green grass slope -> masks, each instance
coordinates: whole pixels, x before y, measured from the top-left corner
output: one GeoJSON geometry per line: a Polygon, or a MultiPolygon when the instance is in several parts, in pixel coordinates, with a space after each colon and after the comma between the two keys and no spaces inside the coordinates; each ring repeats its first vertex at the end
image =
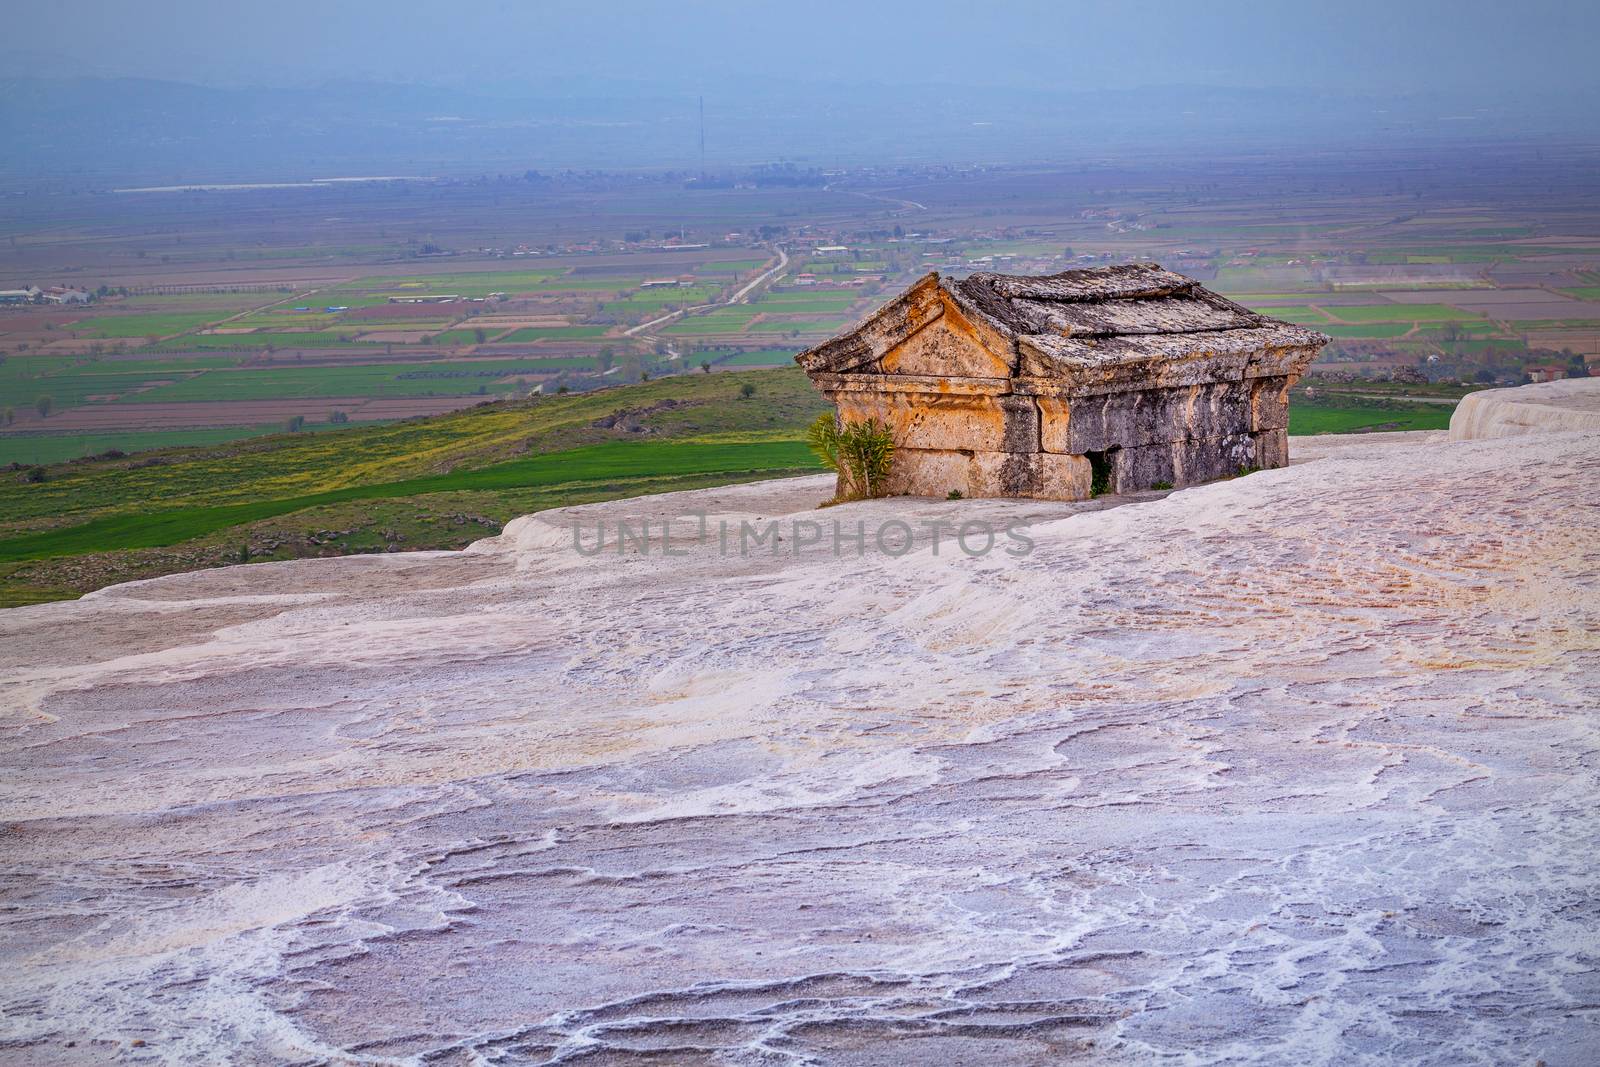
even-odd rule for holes
{"type": "MultiPolygon", "coordinates": [[[[803,443],[804,427],[828,407],[797,368],[679,376],[594,392],[494,403],[435,417],[298,434],[279,433],[213,445],[161,449],[113,459],[76,460],[35,470],[18,468],[0,476],[0,607],[69,598],[108,584],[221,564],[410,549],[457,548],[496,531],[510,518],[542,508],[814,471],[818,465],[803,443]]],[[[1298,397],[1291,410],[1291,433],[1437,427],[1446,424],[1451,407],[1390,400],[1383,386],[1351,385],[1346,396],[1321,386],[1316,399],[1298,397]]]]}
{"type": "Polygon", "coordinates": [[[443,416],[309,434],[277,434],[208,447],[177,448],[47,466],[36,483],[25,469],[0,479],[0,606],[74,596],[106,584],[221,563],[390,550],[458,547],[492,532],[512,517],[538,508],[817,470],[802,440],[803,427],[827,406],[796,368],[774,370],[683,376],[586,393],[490,404],[443,416]]]}

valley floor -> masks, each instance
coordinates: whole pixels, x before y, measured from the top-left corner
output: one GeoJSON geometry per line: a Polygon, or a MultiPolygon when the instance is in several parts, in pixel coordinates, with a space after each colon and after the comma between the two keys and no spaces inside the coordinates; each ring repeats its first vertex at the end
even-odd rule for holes
{"type": "Polygon", "coordinates": [[[1432,433],[1294,439],[1295,465],[1189,490],[1073,505],[895,499],[813,510],[829,481],[809,477],[604,503],[528,516],[467,550],[271,563],[170,576],[0,614],[0,685],[9,706],[0,747],[6,922],[0,929],[0,1062],[526,1062],[586,1055],[590,1062],[798,1062],[1584,1063],[1600,1035],[1600,481],[1600,435],[1568,432],[1456,443],[1432,433]]]}

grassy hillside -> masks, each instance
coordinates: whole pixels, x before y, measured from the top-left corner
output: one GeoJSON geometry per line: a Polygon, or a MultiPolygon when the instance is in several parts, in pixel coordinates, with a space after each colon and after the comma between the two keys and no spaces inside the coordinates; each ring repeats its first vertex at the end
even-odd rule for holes
{"type": "Polygon", "coordinates": [[[1331,380],[1314,374],[1304,379],[1291,392],[1289,431],[1291,435],[1310,435],[1381,431],[1412,431],[1446,429],[1458,399],[1475,388],[1443,383],[1428,384],[1362,380],[1349,381],[1331,380]]]}
{"type": "Polygon", "coordinates": [[[788,369],[676,377],[588,393],[494,403],[440,417],[309,434],[278,434],[209,447],[178,448],[48,466],[35,483],[32,470],[13,471],[0,481],[0,607],[74,596],[106,584],[224,563],[407,549],[456,548],[487,535],[518,514],[553,506],[810,471],[817,465],[802,443],[801,430],[825,405],[798,370],[788,369]],[[753,397],[740,396],[746,383],[756,388],[753,397]]]}
{"type": "Polygon", "coordinates": [[[1291,406],[1289,433],[1300,436],[1359,432],[1390,431],[1440,430],[1448,428],[1453,406],[1403,403],[1365,404],[1358,400],[1345,402],[1297,402],[1291,406]]]}
{"type": "MultiPolygon", "coordinates": [[[[115,582],[228,563],[411,549],[457,548],[496,531],[514,516],[548,507],[811,471],[818,466],[802,442],[803,429],[826,405],[796,368],[680,376],[594,392],[490,403],[462,412],[389,424],[271,436],[11,470],[0,478],[0,607],[70,597],[115,582]]],[[[1429,428],[1446,424],[1451,407],[1403,402],[1388,395],[1400,387],[1366,384],[1329,387],[1295,399],[1290,428],[1293,433],[1346,432],[1366,428],[1429,428]]]]}

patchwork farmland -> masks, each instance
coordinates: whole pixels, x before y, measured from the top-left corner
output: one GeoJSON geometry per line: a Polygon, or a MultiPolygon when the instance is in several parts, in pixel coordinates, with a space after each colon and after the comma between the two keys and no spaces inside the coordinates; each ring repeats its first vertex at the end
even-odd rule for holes
{"type": "Polygon", "coordinates": [[[678,309],[721,300],[776,261],[765,249],[731,248],[687,258],[655,256],[601,267],[563,263],[535,270],[462,269],[451,273],[371,275],[323,286],[284,286],[261,292],[111,290],[86,309],[0,313],[0,399],[7,414],[0,435],[0,462],[42,463],[114,449],[208,443],[289,428],[300,431],[434,414],[497,399],[588,388],[673,373],[694,360],[715,367],[778,366],[793,355],[773,348],[769,339],[705,353],[674,338],[629,334],[630,326],[678,309]],[[674,272],[666,285],[651,276],[668,267],[674,272]]]}
{"type": "MultiPolygon", "coordinates": [[[[1313,376],[1484,385],[1583,371],[1600,353],[1600,222],[1579,210],[1543,211],[1540,200],[1507,195],[1489,170],[1405,196],[1371,186],[1364,172],[1324,162],[1318,171],[1344,191],[1309,195],[1291,179],[1258,172],[1196,196],[1172,167],[1046,171],[1018,168],[842,173],[820,188],[685,187],[607,175],[572,176],[546,184],[457,182],[407,188],[154,194],[141,198],[67,198],[42,213],[0,206],[0,221],[15,247],[0,283],[78,284],[95,297],[88,305],[0,307],[0,463],[43,464],[77,456],[404,420],[509,399],[690,374],[789,365],[795,352],[839,332],[926,271],[1036,273],[1129,260],[1157,260],[1263,312],[1313,327],[1333,336],[1313,376]],[[536,243],[505,235],[538,231],[536,243]]],[[[1329,417],[1328,426],[1422,425],[1446,416],[1433,404],[1396,421],[1366,403],[1329,417]]],[[[1581,160],[1544,160],[1540,174],[1577,188],[1587,179],[1581,160]]],[[[1393,164],[1443,174],[1426,159],[1393,164]]]]}

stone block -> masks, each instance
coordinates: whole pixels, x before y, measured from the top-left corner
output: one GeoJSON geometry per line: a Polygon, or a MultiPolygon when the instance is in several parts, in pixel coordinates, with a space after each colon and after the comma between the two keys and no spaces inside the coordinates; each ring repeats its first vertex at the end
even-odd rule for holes
{"type": "Polygon", "coordinates": [[[1071,410],[1068,453],[1075,454],[1106,450],[1113,447],[1132,447],[1151,443],[1162,438],[1166,431],[1155,405],[1150,404],[1146,397],[1153,395],[1142,391],[1103,394],[1075,399],[1071,410]]]}
{"type": "Polygon", "coordinates": [[[998,405],[1003,414],[1003,430],[1002,451],[1014,453],[1037,453],[1040,449],[1040,413],[1034,398],[1027,396],[1009,395],[998,398],[998,405]]]}
{"type": "Polygon", "coordinates": [[[1121,449],[1110,454],[1112,466],[1112,490],[1119,493],[1144,491],[1152,488],[1158,483],[1176,484],[1179,480],[1174,468],[1174,451],[1184,446],[1164,443],[1121,449]]]}
{"type": "Polygon", "coordinates": [[[997,495],[980,493],[972,480],[972,453],[954,450],[897,448],[892,461],[888,487],[890,495],[945,497],[953,490],[960,491],[964,496],[997,495]]]}
{"type": "Polygon", "coordinates": [[[1264,469],[1284,467],[1288,465],[1289,459],[1288,435],[1286,429],[1273,429],[1255,433],[1255,466],[1264,469]]]}
{"type": "Polygon", "coordinates": [[[1256,438],[1249,434],[1237,434],[1221,437],[1188,441],[1174,448],[1173,455],[1176,476],[1172,479],[1175,484],[1190,485],[1238,475],[1242,471],[1256,466],[1256,438]]]}
{"type": "Polygon", "coordinates": [[[1083,457],[1030,453],[913,449],[897,449],[889,478],[890,494],[945,498],[953,489],[970,498],[1000,497],[1075,500],[1089,497],[1090,465],[1083,457]]]}
{"type": "Polygon", "coordinates": [[[1288,425],[1289,400],[1288,395],[1289,383],[1286,377],[1259,379],[1253,382],[1250,403],[1250,424],[1248,428],[1252,431],[1285,430],[1288,425]]]}
{"type": "Polygon", "coordinates": [[[1072,402],[1064,397],[1041,395],[1036,398],[1040,419],[1040,449],[1047,453],[1071,454],[1071,418],[1072,402]]]}
{"type": "Polygon", "coordinates": [[[974,452],[972,464],[972,492],[967,495],[1002,497],[1034,497],[1042,481],[1041,458],[1039,453],[974,452]]]}
{"type": "MultiPolygon", "coordinates": [[[[1180,404],[1175,403],[1169,413],[1174,434],[1167,440],[1208,439],[1247,433],[1252,430],[1250,409],[1252,386],[1245,382],[1221,382],[1197,387],[1187,391],[1190,395],[1180,404]]],[[[1182,395],[1182,390],[1173,395],[1182,395]]]]}
{"type": "Polygon", "coordinates": [[[876,418],[890,426],[897,448],[968,451],[978,449],[996,451],[1005,451],[1010,415],[990,398],[961,396],[939,397],[916,394],[840,393],[837,398],[842,419],[847,423],[876,418]]]}
{"type": "Polygon", "coordinates": [[[1151,389],[1074,398],[1065,421],[1052,413],[1042,438],[1056,446],[1047,450],[1080,454],[1118,447],[1133,448],[1192,439],[1205,439],[1248,433],[1252,429],[1250,410],[1251,387],[1246,382],[1219,382],[1168,389],[1151,389]]]}
{"type": "Polygon", "coordinates": [[[1071,501],[1088,499],[1091,494],[1092,472],[1091,465],[1085,457],[1043,452],[1040,456],[1040,485],[1033,495],[1040,499],[1071,501]]]}

